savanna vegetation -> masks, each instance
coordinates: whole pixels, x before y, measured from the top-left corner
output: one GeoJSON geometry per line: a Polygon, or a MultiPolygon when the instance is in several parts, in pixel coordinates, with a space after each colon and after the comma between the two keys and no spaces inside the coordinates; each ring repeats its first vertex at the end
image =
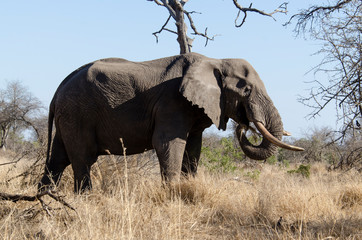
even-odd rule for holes
{"type": "Polygon", "coordinates": [[[298,154],[282,150],[276,155],[263,162],[252,161],[246,158],[233,137],[224,138],[214,135],[205,135],[200,169],[197,176],[170,187],[162,186],[156,155],[150,152],[134,156],[104,156],[92,167],[93,191],[83,195],[74,195],[73,190],[73,178],[71,168],[67,168],[58,189],[50,195],[40,196],[31,201],[19,200],[20,196],[36,196],[36,185],[41,176],[44,161],[45,145],[37,141],[18,141],[17,144],[27,146],[24,151],[13,152],[11,147],[1,153],[0,162],[0,193],[19,194],[18,199],[14,198],[8,202],[3,194],[0,209],[0,234],[2,239],[178,239],[360,239],[362,230],[362,201],[361,150],[346,157],[349,144],[341,145],[328,143],[327,129],[322,129],[314,132],[311,136],[296,140],[306,148],[306,152],[298,154]]]}

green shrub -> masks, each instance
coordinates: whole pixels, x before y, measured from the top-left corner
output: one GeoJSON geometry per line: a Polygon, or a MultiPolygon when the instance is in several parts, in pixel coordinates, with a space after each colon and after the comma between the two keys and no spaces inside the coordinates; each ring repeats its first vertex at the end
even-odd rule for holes
{"type": "Polygon", "coordinates": [[[290,164],[290,161],[285,159],[281,161],[283,162],[282,163],[284,167],[289,168],[290,164]]]}
{"type": "Polygon", "coordinates": [[[278,161],[277,157],[274,155],[272,156],[268,158],[267,158],[266,162],[272,165],[275,165],[278,161]]]}
{"type": "Polygon", "coordinates": [[[232,138],[222,138],[219,143],[217,147],[211,147],[207,146],[202,148],[201,155],[202,153],[201,164],[204,165],[209,171],[218,172],[234,172],[237,168],[236,162],[244,160],[244,156],[242,152],[239,148],[235,146],[232,138]]]}
{"type": "Polygon", "coordinates": [[[309,178],[310,176],[310,167],[312,167],[308,164],[309,165],[305,165],[301,164],[297,169],[286,171],[290,174],[299,174],[303,176],[304,177],[309,178]]]}
{"type": "Polygon", "coordinates": [[[254,180],[258,180],[260,176],[261,171],[256,169],[257,170],[250,171],[245,174],[245,176],[250,178],[254,180]]]}

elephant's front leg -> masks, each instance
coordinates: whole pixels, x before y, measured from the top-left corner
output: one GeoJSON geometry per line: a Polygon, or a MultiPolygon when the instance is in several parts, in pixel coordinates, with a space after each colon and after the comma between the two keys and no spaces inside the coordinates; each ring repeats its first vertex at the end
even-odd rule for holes
{"type": "Polygon", "coordinates": [[[187,139],[186,147],[183,158],[182,167],[182,173],[186,176],[190,175],[193,176],[196,174],[199,161],[201,152],[202,138],[202,132],[198,132],[194,133],[190,133],[190,134],[187,139]]]}
{"type": "Polygon", "coordinates": [[[170,115],[163,114],[161,118],[158,118],[155,124],[155,127],[152,138],[152,143],[155,150],[157,154],[159,160],[162,179],[163,181],[168,182],[179,181],[181,172],[182,162],[185,149],[188,132],[190,128],[187,124],[187,122],[184,118],[180,117],[171,117],[170,115]],[[178,126],[177,128],[174,126],[178,126]]]}
{"type": "Polygon", "coordinates": [[[162,179],[167,182],[179,181],[180,179],[183,157],[184,155],[187,137],[195,122],[195,112],[190,103],[186,101],[178,92],[178,85],[175,91],[164,92],[163,101],[160,100],[154,120],[154,129],[152,139],[153,146],[156,151],[159,160],[162,179]]]}
{"type": "MultiPolygon", "coordinates": [[[[159,161],[162,180],[169,183],[172,182],[176,182],[180,180],[180,176],[183,156],[185,150],[186,140],[177,137],[171,140],[167,140],[161,137],[161,139],[155,140],[153,144],[157,154],[159,161]]],[[[157,136],[153,138],[158,138],[157,136]]]]}

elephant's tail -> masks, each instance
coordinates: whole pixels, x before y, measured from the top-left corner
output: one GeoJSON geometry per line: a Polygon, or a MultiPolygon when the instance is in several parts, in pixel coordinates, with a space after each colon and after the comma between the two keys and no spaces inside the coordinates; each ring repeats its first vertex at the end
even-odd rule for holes
{"type": "Polygon", "coordinates": [[[53,121],[54,117],[54,98],[51,103],[49,108],[48,123],[48,136],[47,151],[46,162],[49,162],[50,158],[50,152],[52,136],[53,121]]]}

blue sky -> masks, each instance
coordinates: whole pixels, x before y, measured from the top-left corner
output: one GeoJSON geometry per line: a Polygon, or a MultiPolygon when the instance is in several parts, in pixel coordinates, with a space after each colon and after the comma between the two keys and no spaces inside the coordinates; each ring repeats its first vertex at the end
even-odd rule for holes
{"type": "MultiPolygon", "coordinates": [[[[100,58],[119,57],[137,61],[149,60],[179,54],[179,49],[175,35],[166,32],[160,35],[158,45],[152,33],[160,29],[168,16],[167,10],[145,0],[124,1],[116,0],[99,1],[93,0],[62,1],[30,0],[0,1],[0,87],[4,88],[8,81],[19,80],[47,106],[60,82],[71,72],[82,65],[100,58]]],[[[204,48],[205,41],[201,38],[195,38],[193,51],[215,58],[243,58],[249,61],[258,72],[265,84],[269,94],[282,117],[285,129],[293,133],[294,137],[301,137],[315,127],[329,126],[336,127],[333,105],[327,109],[317,119],[309,119],[305,117],[311,110],[297,101],[298,95],[306,95],[311,85],[306,83],[314,79],[313,74],[305,74],[321,61],[321,56],[311,56],[320,48],[316,42],[294,37],[293,25],[286,28],[282,26],[298,9],[307,8],[314,1],[293,1],[288,4],[289,12],[287,16],[280,14],[275,16],[277,20],[250,13],[243,28],[234,28],[234,22],[237,12],[231,0],[190,0],[185,7],[188,11],[192,10],[203,13],[193,15],[194,21],[201,33],[207,26],[209,35],[219,35],[204,48]]],[[[270,12],[282,2],[266,0],[253,1],[254,7],[270,12]]],[[[247,5],[251,2],[239,0],[240,4],[247,5]]],[[[169,28],[173,27],[171,22],[169,28]]]]}

